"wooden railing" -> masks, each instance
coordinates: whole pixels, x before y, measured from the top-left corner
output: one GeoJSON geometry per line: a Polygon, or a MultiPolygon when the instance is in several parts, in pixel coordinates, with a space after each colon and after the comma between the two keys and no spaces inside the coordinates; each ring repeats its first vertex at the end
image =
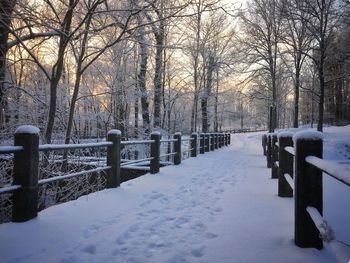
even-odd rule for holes
{"type": "Polygon", "coordinates": [[[293,197],[294,191],[295,205],[295,234],[294,239],[297,246],[305,248],[312,247],[320,249],[323,248],[323,242],[331,242],[334,238],[334,233],[332,229],[322,217],[323,211],[323,196],[322,173],[329,175],[345,185],[350,186],[350,162],[340,162],[332,160],[326,160],[322,159],[323,153],[323,142],[322,133],[311,131],[301,131],[294,134],[290,132],[270,133],[263,135],[262,140],[263,151],[267,158],[267,167],[272,168],[270,177],[278,179],[278,196],[283,197],[293,197]]]}
{"type": "Polygon", "coordinates": [[[239,133],[243,133],[258,132],[267,131],[267,129],[261,128],[242,128],[238,129],[227,129],[222,132],[226,133],[230,133],[232,134],[239,133]]]}
{"type": "Polygon", "coordinates": [[[103,172],[106,174],[106,188],[114,188],[119,186],[122,181],[121,176],[121,170],[148,171],[153,174],[158,173],[161,166],[170,164],[179,165],[182,160],[182,152],[188,152],[192,158],[200,154],[217,149],[230,144],[230,134],[222,133],[198,134],[194,133],[189,137],[184,137],[179,133],[174,134],[173,138],[162,139],[160,133],[154,132],[150,135],[150,140],[128,141],[121,141],[121,133],[117,130],[111,130],[107,135],[106,142],[78,144],[55,144],[39,145],[39,129],[32,126],[22,126],[17,129],[14,138],[14,146],[4,147],[0,147],[0,155],[13,155],[13,168],[12,170],[13,180],[12,184],[4,186],[0,188],[0,195],[5,194],[12,194],[12,221],[17,222],[21,222],[29,220],[37,216],[38,210],[38,194],[39,186],[91,174],[103,172]],[[50,176],[39,180],[39,155],[41,152],[48,155],[53,151],[69,151],[79,149],[103,149],[107,151],[105,164],[75,172],[70,172],[69,169],[63,174],[50,176]],[[150,145],[150,157],[132,160],[121,158],[121,149],[126,146],[139,144],[150,145]],[[165,153],[161,153],[161,143],[169,144],[173,150],[165,153]],[[181,143],[185,141],[189,142],[189,148],[184,150],[181,143]],[[162,161],[162,159],[167,158],[171,160],[171,156],[173,161],[162,161]]]}

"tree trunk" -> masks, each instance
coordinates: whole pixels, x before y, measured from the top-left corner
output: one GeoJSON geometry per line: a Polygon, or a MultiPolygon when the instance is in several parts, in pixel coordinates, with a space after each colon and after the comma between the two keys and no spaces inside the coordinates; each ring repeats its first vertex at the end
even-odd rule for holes
{"type": "Polygon", "coordinates": [[[209,57],[207,72],[207,77],[206,86],[204,90],[204,93],[201,99],[202,122],[202,132],[206,133],[209,132],[209,128],[208,109],[208,103],[211,91],[212,82],[212,78],[215,67],[214,62],[215,64],[214,58],[212,54],[210,54],[209,57]]]}
{"type": "MultiPolygon", "coordinates": [[[[149,105],[147,92],[146,85],[146,78],[148,58],[148,49],[147,44],[145,41],[145,35],[144,28],[140,26],[139,33],[139,34],[137,38],[140,48],[140,66],[138,76],[138,86],[140,91],[141,103],[142,118],[143,124],[144,134],[147,136],[150,132],[150,126],[149,105]]],[[[140,19],[138,19],[138,23],[140,24],[142,23],[140,19]]]]}
{"type": "Polygon", "coordinates": [[[161,115],[162,93],[162,86],[163,64],[163,49],[164,35],[162,32],[165,29],[161,28],[160,27],[160,32],[156,37],[156,49],[155,66],[154,87],[154,127],[157,128],[161,127],[161,115]]]}
{"type": "Polygon", "coordinates": [[[11,22],[12,13],[15,5],[17,1],[15,0],[1,0],[0,3],[1,12],[0,35],[0,127],[3,128],[4,120],[4,105],[5,101],[4,94],[6,86],[5,84],[6,72],[6,58],[8,49],[7,45],[9,30],[11,22]]]}
{"type": "Polygon", "coordinates": [[[57,90],[58,84],[62,74],[63,69],[64,61],[65,50],[68,44],[70,31],[74,9],[77,3],[75,0],[69,0],[69,4],[64,20],[62,24],[61,31],[59,37],[59,47],[57,60],[55,64],[52,69],[51,79],[50,84],[50,91],[49,108],[48,119],[46,127],[45,136],[45,143],[51,143],[56,113],[57,97],[57,90]]]}
{"type": "Polygon", "coordinates": [[[324,107],[324,92],[325,88],[324,73],[324,67],[323,63],[324,59],[322,57],[320,62],[319,69],[319,73],[320,97],[319,95],[318,117],[317,130],[321,132],[323,131],[323,125],[324,107]]]}
{"type": "Polygon", "coordinates": [[[294,115],[293,126],[294,128],[298,128],[299,124],[299,96],[300,78],[300,68],[298,65],[299,63],[297,62],[295,70],[296,70],[295,77],[294,97],[294,115]]]}
{"type": "Polygon", "coordinates": [[[217,132],[218,130],[218,100],[219,84],[219,70],[217,67],[216,72],[216,89],[215,93],[214,114],[214,132],[217,132]]]}

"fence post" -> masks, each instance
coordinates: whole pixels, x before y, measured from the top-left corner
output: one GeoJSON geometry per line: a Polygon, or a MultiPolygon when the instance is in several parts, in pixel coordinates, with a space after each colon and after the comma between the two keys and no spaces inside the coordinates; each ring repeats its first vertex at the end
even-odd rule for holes
{"type": "Polygon", "coordinates": [[[151,135],[150,139],[155,141],[155,142],[151,144],[151,157],[153,158],[150,162],[150,173],[153,174],[157,173],[159,172],[160,162],[160,157],[159,159],[160,153],[160,141],[161,137],[160,133],[156,131],[157,132],[152,132],[151,135]]]}
{"type": "Polygon", "coordinates": [[[305,158],[310,155],[322,158],[323,146],[322,137],[322,133],[310,131],[302,131],[295,134],[293,137],[295,148],[295,179],[294,177],[295,186],[295,244],[300,247],[306,248],[307,247],[312,247],[320,249],[323,247],[323,242],[319,235],[319,232],[306,210],[308,206],[316,208],[322,216],[323,210],[322,179],[322,172],[306,162],[305,158]]]}
{"type": "Polygon", "coordinates": [[[228,146],[228,135],[229,134],[225,133],[225,146],[228,146]]]}
{"type": "Polygon", "coordinates": [[[191,142],[191,149],[192,147],[191,153],[191,157],[196,157],[197,155],[197,148],[198,134],[196,133],[192,133],[191,137],[193,140],[191,142]]]}
{"type": "Polygon", "coordinates": [[[279,151],[279,157],[278,180],[278,196],[283,197],[293,197],[293,190],[285,178],[284,174],[289,174],[292,178],[293,176],[293,156],[285,150],[285,147],[289,146],[293,146],[293,133],[287,132],[283,132],[278,135],[279,151]]]}
{"type": "Polygon", "coordinates": [[[205,133],[205,152],[209,152],[210,147],[209,143],[210,145],[210,135],[207,133],[205,133]]]}
{"type": "Polygon", "coordinates": [[[262,136],[262,141],[263,153],[265,157],[267,153],[266,149],[267,143],[267,135],[265,134],[263,135],[262,136]]]}
{"type": "Polygon", "coordinates": [[[223,146],[223,135],[221,132],[220,137],[220,148],[224,147],[223,146]]]}
{"type": "Polygon", "coordinates": [[[205,145],[204,147],[205,141],[205,137],[204,133],[201,133],[200,136],[200,154],[204,154],[205,152],[205,147],[204,149],[205,145]]]}
{"type": "Polygon", "coordinates": [[[271,148],[272,141],[271,143],[272,139],[272,133],[268,133],[267,136],[267,157],[266,155],[267,159],[267,168],[271,168],[272,166],[272,146],[271,148]]]}
{"type": "Polygon", "coordinates": [[[231,133],[228,133],[228,145],[231,145],[231,133]]]}
{"type": "Polygon", "coordinates": [[[277,133],[273,133],[272,135],[271,144],[272,153],[271,158],[272,158],[271,163],[272,161],[271,178],[273,179],[277,179],[278,177],[278,167],[276,163],[279,160],[278,155],[278,146],[276,146],[277,140],[277,133]]]}
{"type": "Polygon", "coordinates": [[[14,136],[14,146],[21,146],[24,148],[22,151],[14,153],[13,183],[15,185],[21,185],[21,188],[14,192],[13,197],[12,217],[12,221],[17,222],[23,222],[31,219],[37,216],[38,198],[38,184],[39,162],[39,129],[33,126],[27,125],[18,127],[14,136]]]}
{"type": "Polygon", "coordinates": [[[218,149],[219,147],[218,134],[219,133],[215,133],[215,149],[218,149]]]}
{"type": "Polygon", "coordinates": [[[182,156],[181,149],[181,134],[182,133],[178,132],[174,134],[174,139],[178,140],[174,142],[174,150],[176,153],[174,156],[174,164],[177,165],[181,163],[181,154],[182,156]]]}
{"type": "Polygon", "coordinates": [[[215,147],[215,138],[213,133],[211,133],[210,136],[210,150],[213,151],[214,151],[215,147]]]}
{"type": "Polygon", "coordinates": [[[110,130],[107,134],[107,141],[109,141],[113,143],[113,145],[107,148],[107,166],[111,166],[111,170],[110,168],[107,173],[106,188],[112,188],[119,187],[121,182],[120,162],[121,158],[121,132],[118,130],[110,130]]]}

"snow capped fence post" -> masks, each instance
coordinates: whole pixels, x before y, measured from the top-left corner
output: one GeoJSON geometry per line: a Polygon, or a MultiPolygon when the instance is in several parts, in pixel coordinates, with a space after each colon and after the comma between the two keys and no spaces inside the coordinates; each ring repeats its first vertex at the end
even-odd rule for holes
{"type": "Polygon", "coordinates": [[[323,146],[322,133],[311,131],[302,131],[295,134],[293,137],[295,148],[295,205],[295,243],[297,246],[305,248],[312,247],[320,249],[324,246],[318,230],[306,210],[307,207],[315,207],[322,216],[323,210],[322,179],[322,171],[307,163],[305,158],[310,155],[322,158],[323,146]]]}
{"type": "Polygon", "coordinates": [[[271,144],[272,139],[271,137],[271,133],[268,133],[267,138],[267,157],[266,155],[267,159],[267,168],[271,168],[272,166],[272,148],[271,146],[272,142],[271,144]]]}
{"type": "Polygon", "coordinates": [[[13,185],[21,185],[21,188],[14,192],[13,196],[12,219],[13,222],[23,222],[31,219],[37,216],[38,198],[38,184],[39,162],[39,129],[29,125],[19,126],[15,133],[14,140],[14,146],[22,146],[24,150],[14,153],[13,183],[13,185]]]}
{"type": "Polygon", "coordinates": [[[203,148],[205,148],[204,143],[205,145],[205,137],[204,133],[201,133],[200,136],[200,154],[204,154],[205,153],[205,149],[203,148]]]}
{"type": "Polygon", "coordinates": [[[218,149],[219,147],[218,134],[219,133],[215,133],[215,149],[218,149]]]}
{"type": "Polygon", "coordinates": [[[231,143],[231,133],[228,133],[228,145],[232,144],[231,143]]]}
{"type": "Polygon", "coordinates": [[[181,148],[181,133],[178,132],[174,134],[174,139],[176,139],[176,141],[174,143],[174,151],[177,153],[174,156],[174,165],[178,165],[181,164],[181,155],[182,157],[181,148]]]}
{"type": "Polygon", "coordinates": [[[289,174],[292,178],[293,176],[293,156],[286,151],[285,147],[289,146],[293,147],[293,134],[289,132],[283,132],[278,135],[279,151],[279,157],[278,180],[278,196],[283,197],[293,197],[293,190],[290,186],[285,177],[285,174],[289,174]]]}
{"type": "Polygon", "coordinates": [[[210,135],[207,133],[205,133],[205,152],[209,152],[210,146],[209,148],[210,140],[210,135]]]}
{"type": "Polygon", "coordinates": [[[191,137],[193,140],[191,142],[191,157],[196,157],[197,155],[197,150],[198,134],[196,133],[192,133],[191,137]]]}
{"type": "Polygon", "coordinates": [[[108,141],[113,143],[113,145],[107,148],[107,166],[111,166],[111,167],[107,172],[107,177],[106,188],[115,188],[120,186],[121,180],[120,164],[121,154],[121,132],[118,130],[110,130],[107,134],[107,141],[108,141]]]}
{"type": "Polygon", "coordinates": [[[214,135],[212,132],[210,135],[210,151],[214,151],[215,147],[215,146],[214,143],[215,145],[215,140],[214,135]]]}
{"type": "Polygon", "coordinates": [[[160,144],[161,136],[159,132],[152,132],[151,135],[150,139],[155,141],[151,145],[151,157],[153,158],[150,162],[150,173],[152,174],[159,173],[160,161],[159,155],[160,157],[160,144]]]}
{"type": "Polygon", "coordinates": [[[278,146],[276,146],[277,140],[277,134],[273,132],[271,142],[272,155],[271,156],[272,160],[271,178],[273,179],[277,179],[278,177],[278,146]]]}
{"type": "Polygon", "coordinates": [[[267,153],[266,151],[267,141],[267,136],[265,133],[262,137],[262,141],[263,153],[265,157],[267,153]]]}

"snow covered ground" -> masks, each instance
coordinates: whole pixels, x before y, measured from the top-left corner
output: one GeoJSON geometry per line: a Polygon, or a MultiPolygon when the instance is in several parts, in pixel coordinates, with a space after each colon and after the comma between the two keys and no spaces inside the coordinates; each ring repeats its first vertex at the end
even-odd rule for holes
{"type": "MultiPolygon", "coordinates": [[[[0,262],[176,262],[338,262],[329,246],[322,250],[297,248],[293,243],[293,199],[277,197],[277,181],[270,178],[270,169],[266,169],[266,161],[262,154],[261,141],[261,133],[232,135],[232,146],[185,160],[181,165],[162,168],[160,173],[153,175],[147,175],[125,183],[119,188],[106,190],[86,196],[74,201],[52,207],[40,212],[38,218],[25,223],[9,223],[0,225],[0,262]]],[[[350,244],[350,189],[324,176],[325,188],[324,198],[325,210],[325,217],[334,228],[337,239],[350,244]]],[[[346,160],[350,154],[344,143],[350,144],[350,126],[343,128],[326,128],[326,149],[325,158],[346,160]]]]}

